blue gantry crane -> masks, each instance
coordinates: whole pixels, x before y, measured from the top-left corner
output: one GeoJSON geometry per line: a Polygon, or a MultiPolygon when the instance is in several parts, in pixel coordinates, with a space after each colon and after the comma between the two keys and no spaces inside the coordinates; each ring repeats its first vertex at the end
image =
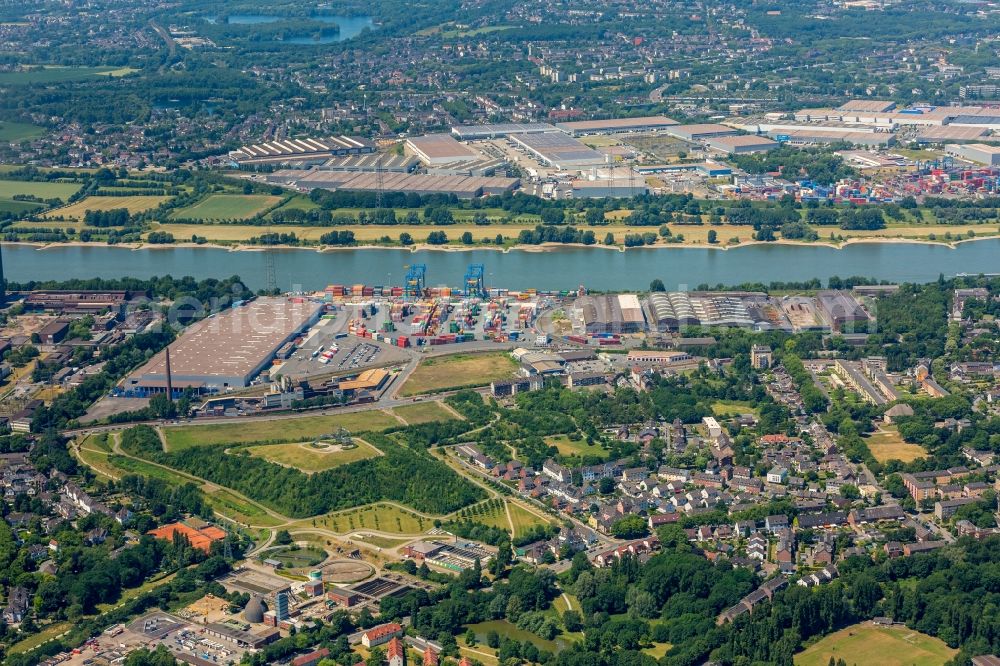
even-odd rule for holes
{"type": "Polygon", "coordinates": [[[418,298],[423,297],[425,291],[426,281],[426,272],[427,268],[426,264],[415,264],[407,267],[407,272],[404,281],[404,297],[409,298],[418,298]]]}
{"type": "Polygon", "coordinates": [[[465,293],[466,296],[475,296],[484,297],[486,293],[484,279],[484,264],[470,264],[464,277],[465,293]]]}

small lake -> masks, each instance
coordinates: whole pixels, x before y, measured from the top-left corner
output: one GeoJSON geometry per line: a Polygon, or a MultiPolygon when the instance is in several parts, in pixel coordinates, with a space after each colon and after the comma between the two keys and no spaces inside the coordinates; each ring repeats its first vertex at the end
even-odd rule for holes
{"type": "MultiPolygon", "coordinates": [[[[306,45],[332,43],[349,40],[357,36],[365,29],[375,29],[372,17],[366,16],[316,15],[301,18],[339,25],[339,33],[330,35],[323,35],[317,39],[311,36],[302,36],[284,40],[287,43],[306,45]]],[[[235,25],[252,25],[273,23],[281,21],[292,20],[300,17],[286,17],[258,14],[237,14],[228,16],[228,23],[235,25]]],[[[207,20],[214,23],[218,19],[212,18],[207,20]]]]}

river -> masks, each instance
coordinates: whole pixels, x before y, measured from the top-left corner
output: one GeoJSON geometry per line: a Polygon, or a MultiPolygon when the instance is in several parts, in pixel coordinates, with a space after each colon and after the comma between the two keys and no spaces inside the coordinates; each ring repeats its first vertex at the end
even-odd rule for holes
{"type": "MultiPolygon", "coordinates": [[[[662,279],[668,290],[685,290],[703,283],[732,285],[747,282],[798,281],[858,275],[893,281],[925,282],[960,273],[1000,273],[1000,238],[961,243],[956,247],[917,243],[855,243],[838,250],[830,247],[757,244],[726,250],[703,248],[635,248],[624,252],[602,248],[562,248],[547,252],[478,250],[459,251],[384,249],[347,249],[324,252],[291,249],[273,250],[276,281],[280,289],[318,289],[330,284],[401,284],[406,264],[426,263],[428,286],[460,286],[469,263],[484,263],[488,285],[515,289],[536,288],[550,290],[573,289],[581,285],[598,290],[645,290],[653,278],[662,279]]],[[[133,249],[104,246],[54,246],[42,249],[27,245],[3,245],[3,270],[10,281],[103,277],[193,276],[197,278],[239,276],[254,290],[266,285],[264,252],[256,251],[231,251],[213,246],[133,249]]]]}

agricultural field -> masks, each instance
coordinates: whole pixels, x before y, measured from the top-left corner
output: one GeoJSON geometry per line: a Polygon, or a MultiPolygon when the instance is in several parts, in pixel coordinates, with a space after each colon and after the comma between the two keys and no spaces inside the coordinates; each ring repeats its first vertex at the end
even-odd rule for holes
{"type": "Polygon", "coordinates": [[[5,142],[17,142],[38,137],[44,135],[46,131],[44,127],[26,123],[10,122],[4,121],[0,123],[0,141],[5,142]]]}
{"type": "Polygon", "coordinates": [[[0,180],[0,200],[9,199],[16,195],[27,195],[34,196],[44,199],[59,198],[64,200],[76,193],[82,186],[78,183],[46,182],[29,182],[9,180],[0,180]]]}
{"type": "MultiPolygon", "coordinates": [[[[201,201],[188,207],[175,211],[172,217],[178,219],[222,220],[237,219],[249,219],[265,211],[281,202],[282,197],[265,195],[221,194],[212,194],[201,201]]],[[[261,230],[257,228],[256,233],[251,235],[260,235],[261,230]]]]}
{"type": "Polygon", "coordinates": [[[96,76],[121,77],[139,70],[126,67],[103,66],[87,67],[70,67],[49,65],[36,69],[5,72],[0,73],[0,86],[18,86],[34,84],[51,84],[82,80],[96,76]]]}
{"type": "Polygon", "coordinates": [[[41,204],[23,201],[17,201],[4,199],[0,199],[0,213],[8,212],[18,214],[18,215],[38,210],[43,207],[41,204]]]}
{"type": "Polygon", "coordinates": [[[198,446],[255,443],[294,443],[334,432],[339,428],[345,428],[353,433],[365,431],[379,431],[399,425],[398,421],[386,413],[376,410],[329,416],[311,416],[294,418],[196,426],[167,427],[163,429],[166,437],[168,450],[175,451],[198,446]]]}
{"type": "Polygon", "coordinates": [[[881,666],[940,666],[949,661],[958,651],[950,648],[941,640],[909,629],[904,626],[892,627],[878,627],[868,622],[851,626],[828,636],[804,650],[793,659],[796,666],[826,666],[832,658],[836,660],[842,659],[849,664],[868,664],[876,662],[881,666]]]}
{"type": "Polygon", "coordinates": [[[87,211],[104,211],[126,208],[131,214],[143,212],[157,207],[171,198],[167,196],[90,196],[67,206],[55,209],[46,214],[45,218],[63,218],[82,221],[87,211]]]}
{"type": "Polygon", "coordinates": [[[381,455],[381,452],[369,444],[355,439],[356,448],[342,450],[336,445],[330,445],[327,449],[322,443],[314,446],[312,442],[306,442],[255,446],[247,449],[251,456],[260,457],[280,465],[296,468],[306,473],[316,472],[334,468],[338,466],[381,455]]]}
{"type": "Polygon", "coordinates": [[[355,509],[302,520],[293,524],[291,528],[307,529],[313,527],[326,529],[339,533],[348,533],[360,530],[374,530],[394,534],[420,534],[433,527],[433,520],[393,505],[378,503],[355,509]]]}
{"type": "Polygon", "coordinates": [[[881,426],[876,432],[865,438],[866,444],[876,460],[883,463],[893,459],[907,463],[927,455],[927,451],[917,444],[912,444],[904,441],[895,426],[881,426]]]}
{"type": "Polygon", "coordinates": [[[608,458],[608,451],[603,448],[598,444],[588,444],[585,438],[574,441],[566,435],[558,435],[545,438],[546,444],[556,447],[560,455],[567,456],[578,456],[589,455],[604,458],[608,458]]]}
{"type": "Polygon", "coordinates": [[[393,412],[404,419],[408,424],[413,425],[439,421],[452,420],[456,418],[454,414],[443,406],[437,401],[426,402],[398,407],[393,408],[393,412]]]}
{"type": "Polygon", "coordinates": [[[406,396],[461,387],[486,385],[495,380],[507,379],[513,376],[518,366],[505,352],[475,354],[460,354],[424,359],[403,385],[401,394],[406,396]]]}

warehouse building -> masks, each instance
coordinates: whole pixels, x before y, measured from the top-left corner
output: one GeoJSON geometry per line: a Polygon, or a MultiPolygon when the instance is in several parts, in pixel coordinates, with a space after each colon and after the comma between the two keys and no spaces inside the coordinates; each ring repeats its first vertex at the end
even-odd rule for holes
{"type": "Polygon", "coordinates": [[[464,145],[448,134],[430,134],[407,139],[406,148],[420,159],[425,165],[441,165],[472,160],[478,157],[476,152],[464,145]]]}
{"type": "Polygon", "coordinates": [[[732,171],[730,167],[724,165],[711,162],[699,163],[662,164],[636,165],[633,168],[636,173],[641,175],[681,173],[684,172],[695,172],[708,177],[715,177],[731,175],[732,171]]]}
{"type": "Polygon", "coordinates": [[[846,102],[837,108],[842,111],[859,112],[886,113],[893,110],[897,107],[895,102],[884,100],[868,100],[857,99],[846,102]]]}
{"type": "MultiPolygon", "coordinates": [[[[323,308],[321,304],[301,299],[275,297],[257,299],[204,319],[190,326],[170,346],[170,381],[175,392],[189,387],[200,393],[215,393],[248,386],[255,377],[272,362],[280,348],[318,321],[323,308]]],[[[126,380],[124,387],[126,394],[140,396],[166,392],[168,379],[166,352],[160,352],[126,380]]]]}
{"type": "Polygon", "coordinates": [[[536,134],[556,131],[556,127],[547,123],[501,123],[497,124],[463,125],[452,127],[451,131],[458,139],[466,141],[505,138],[513,135],[536,134]]]}
{"type": "Polygon", "coordinates": [[[888,132],[851,132],[831,131],[824,129],[817,129],[804,128],[791,130],[771,130],[766,133],[769,137],[781,143],[787,143],[791,145],[821,145],[837,143],[846,143],[867,148],[881,148],[890,146],[896,143],[895,135],[888,132]]]}
{"type": "MultiPolygon", "coordinates": [[[[460,198],[472,198],[484,195],[501,194],[512,191],[520,184],[519,179],[503,177],[480,177],[395,173],[383,173],[381,187],[383,192],[400,192],[422,194],[453,194],[460,198]]],[[[303,171],[299,170],[283,170],[266,175],[268,182],[294,187],[305,192],[315,189],[363,191],[379,191],[379,179],[377,173],[343,173],[318,170],[303,171]]]]}
{"type": "Polygon", "coordinates": [[[331,157],[363,154],[375,152],[375,145],[370,141],[364,138],[341,136],[331,136],[319,139],[287,139],[246,146],[228,153],[231,161],[238,165],[320,164],[331,157]]]}
{"type": "Polygon", "coordinates": [[[413,156],[390,154],[375,154],[371,153],[354,156],[342,156],[329,159],[320,166],[320,170],[354,173],[372,173],[380,170],[387,173],[411,173],[420,163],[419,159],[413,156]]]}
{"type": "Polygon", "coordinates": [[[706,140],[706,145],[715,150],[728,154],[747,154],[765,152],[775,149],[779,145],[776,141],[763,136],[747,135],[713,137],[706,140]]]}
{"type": "Polygon", "coordinates": [[[627,180],[597,180],[593,181],[577,180],[572,183],[571,194],[573,198],[626,198],[641,195],[649,194],[649,187],[640,180],[631,181],[627,180]]]}
{"type": "Polygon", "coordinates": [[[738,131],[731,127],[719,124],[693,124],[689,125],[679,125],[668,128],[665,131],[668,135],[688,141],[703,141],[712,138],[737,135],[738,131]]]}
{"type": "Polygon", "coordinates": [[[576,169],[604,164],[607,159],[605,155],[587,146],[576,139],[565,134],[557,133],[514,135],[509,137],[515,144],[527,152],[533,155],[543,163],[564,170],[576,169]]]}
{"type": "Polygon", "coordinates": [[[946,152],[950,155],[978,163],[990,166],[1000,166],[1000,147],[979,143],[965,145],[953,144],[946,145],[946,152]]]}
{"type": "Polygon", "coordinates": [[[939,126],[925,127],[918,132],[915,138],[918,143],[939,143],[952,142],[961,143],[982,141],[990,134],[989,130],[982,127],[945,125],[939,126]]]}
{"type": "Polygon", "coordinates": [[[677,121],[664,116],[649,116],[647,117],[627,118],[565,122],[555,124],[556,128],[572,136],[578,136],[590,134],[609,134],[635,132],[645,132],[658,130],[677,125],[677,121]]]}
{"type": "Polygon", "coordinates": [[[580,311],[586,333],[591,334],[611,333],[609,334],[637,333],[645,329],[645,318],[638,297],[630,294],[621,295],[589,295],[578,298],[575,307],[580,311]]]}

